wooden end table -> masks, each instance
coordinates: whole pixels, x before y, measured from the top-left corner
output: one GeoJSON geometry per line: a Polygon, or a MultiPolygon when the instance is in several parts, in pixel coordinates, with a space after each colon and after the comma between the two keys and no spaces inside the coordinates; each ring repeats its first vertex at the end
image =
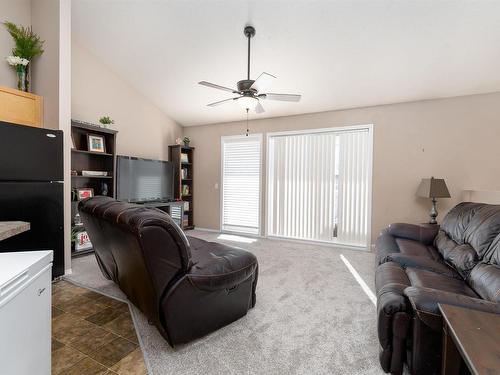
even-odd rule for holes
{"type": "Polygon", "coordinates": [[[438,304],[443,317],[443,344],[442,375],[454,375],[459,374],[462,361],[466,364],[470,371],[474,375],[491,375],[500,374],[500,315],[498,314],[484,312],[466,308],[443,304],[438,304]]]}

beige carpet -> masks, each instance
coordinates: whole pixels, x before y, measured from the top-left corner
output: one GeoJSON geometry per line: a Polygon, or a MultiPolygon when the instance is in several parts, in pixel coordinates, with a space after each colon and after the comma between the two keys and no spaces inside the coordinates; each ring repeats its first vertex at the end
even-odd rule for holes
{"type": "MultiPolygon", "coordinates": [[[[172,349],[137,308],[131,307],[146,362],[151,374],[266,374],[383,374],[378,363],[378,342],[376,334],[376,311],[372,302],[341,259],[341,254],[349,261],[373,292],[374,264],[374,255],[370,253],[315,245],[308,245],[286,241],[259,239],[252,243],[239,242],[239,238],[220,239],[217,233],[190,230],[189,235],[240,247],[254,253],[259,260],[259,278],[257,290],[257,304],[246,316],[230,325],[196,341],[172,349]]],[[[72,260],[73,274],[66,279],[119,298],[124,298],[123,293],[112,283],[102,277],[93,255],[72,260]]]]}

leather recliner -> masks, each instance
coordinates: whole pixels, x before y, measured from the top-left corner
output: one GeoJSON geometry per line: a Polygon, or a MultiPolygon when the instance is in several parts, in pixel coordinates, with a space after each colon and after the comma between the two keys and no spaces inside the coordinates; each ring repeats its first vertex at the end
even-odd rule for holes
{"type": "Polygon", "coordinates": [[[171,346],[193,340],[220,328],[244,316],[256,304],[256,288],[259,263],[253,254],[239,249],[186,236],[167,214],[157,209],[117,201],[108,197],[99,196],[79,202],[79,212],[94,248],[98,264],[105,277],[114,281],[133,303],[147,316],[171,346]]]}
{"type": "Polygon", "coordinates": [[[437,303],[447,304],[500,314],[500,206],[477,203],[459,203],[445,217],[441,226],[402,224],[392,224],[382,232],[376,243],[376,261],[377,265],[375,279],[377,294],[378,334],[380,346],[380,364],[385,371],[401,375],[405,361],[411,374],[439,374],[441,370],[442,344],[442,318],[437,303]]]}

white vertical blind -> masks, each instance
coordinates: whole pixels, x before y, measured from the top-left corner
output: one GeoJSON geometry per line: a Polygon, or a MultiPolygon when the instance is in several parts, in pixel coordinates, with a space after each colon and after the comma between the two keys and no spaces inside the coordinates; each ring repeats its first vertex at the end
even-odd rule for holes
{"type": "Polygon", "coordinates": [[[335,174],[335,157],[336,137],[335,133],[318,133],[314,134],[301,134],[271,137],[269,141],[269,197],[268,201],[269,217],[268,231],[270,235],[301,239],[331,241],[333,237],[335,206],[334,202],[335,174]]]}
{"type": "Polygon", "coordinates": [[[370,158],[369,153],[369,136],[368,129],[364,131],[345,132],[339,133],[339,196],[338,203],[339,207],[338,228],[338,242],[360,246],[366,246],[368,233],[369,193],[369,162],[370,158]]]}
{"type": "Polygon", "coordinates": [[[259,234],[260,212],[260,197],[261,135],[251,135],[253,136],[231,137],[222,137],[222,230],[254,234],[259,234]]]}
{"type": "Polygon", "coordinates": [[[368,128],[340,131],[333,130],[323,131],[313,131],[309,133],[271,135],[268,140],[268,234],[274,236],[310,240],[333,242],[357,246],[366,246],[368,231],[368,210],[370,145],[368,128]]]}

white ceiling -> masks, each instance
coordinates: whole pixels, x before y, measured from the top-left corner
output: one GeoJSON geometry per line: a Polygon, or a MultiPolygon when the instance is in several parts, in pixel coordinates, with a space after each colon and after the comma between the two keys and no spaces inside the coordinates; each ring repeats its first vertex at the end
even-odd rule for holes
{"type": "Polygon", "coordinates": [[[500,1],[475,0],[335,0],[173,0],[169,1],[123,0],[73,0],[73,30],[75,39],[176,121],[185,126],[239,120],[244,118],[244,111],[235,103],[213,108],[206,107],[207,103],[227,98],[233,94],[200,86],[196,82],[204,80],[231,87],[246,76],[246,41],[242,31],[246,23],[256,26],[257,34],[252,40],[252,79],[264,71],[279,77],[270,91],[281,93],[299,93],[303,95],[301,103],[263,102],[267,112],[252,118],[271,117],[416,100],[500,91],[500,1]]]}

